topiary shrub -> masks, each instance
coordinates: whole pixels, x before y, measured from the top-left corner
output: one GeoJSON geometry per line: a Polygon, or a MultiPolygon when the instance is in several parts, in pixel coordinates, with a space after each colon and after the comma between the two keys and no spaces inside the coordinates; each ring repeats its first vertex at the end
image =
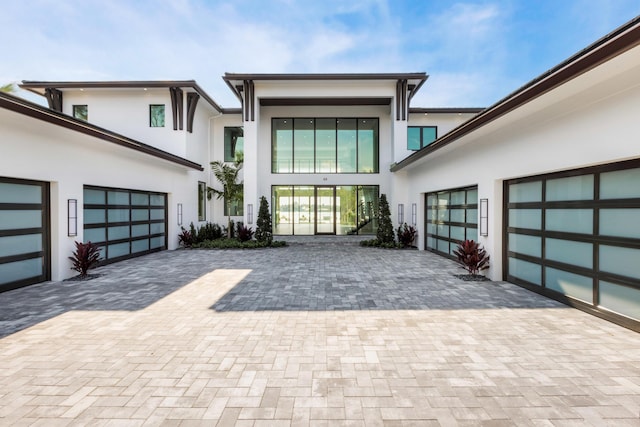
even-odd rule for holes
{"type": "Polygon", "coordinates": [[[489,268],[489,257],[486,253],[485,249],[480,247],[478,243],[472,240],[466,240],[458,245],[457,249],[452,253],[457,257],[458,262],[463,265],[461,266],[468,271],[470,275],[478,275],[479,272],[489,268]]]}
{"type": "Polygon", "coordinates": [[[271,244],[273,238],[272,229],[272,222],[271,215],[269,211],[269,205],[266,197],[262,196],[260,199],[260,204],[257,221],[257,226],[255,234],[256,241],[271,244]]]}
{"type": "Polygon", "coordinates": [[[381,246],[395,245],[395,240],[394,231],[391,219],[391,215],[389,205],[385,194],[381,194],[379,201],[378,228],[376,237],[381,246]]]}
{"type": "Polygon", "coordinates": [[[75,241],[75,245],[76,249],[69,258],[72,262],[73,265],[71,269],[79,272],[81,278],[86,278],[88,270],[94,267],[98,264],[100,257],[100,247],[90,241],[86,243],[75,241]]]}

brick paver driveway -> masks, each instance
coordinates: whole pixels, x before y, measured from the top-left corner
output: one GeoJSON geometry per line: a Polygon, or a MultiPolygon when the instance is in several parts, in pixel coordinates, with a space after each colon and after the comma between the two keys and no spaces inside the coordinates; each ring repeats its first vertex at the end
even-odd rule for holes
{"type": "Polygon", "coordinates": [[[236,425],[259,426],[294,425],[549,425],[640,426],[640,335],[503,282],[468,283],[452,276],[462,271],[448,260],[425,252],[368,249],[345,243],[293,244],[288,248],[253,251],[175,251],[159,253],[97,269],[102,276],[87,282],[48,283],[0,294],[0,425],[168,425],[236,425]]]}

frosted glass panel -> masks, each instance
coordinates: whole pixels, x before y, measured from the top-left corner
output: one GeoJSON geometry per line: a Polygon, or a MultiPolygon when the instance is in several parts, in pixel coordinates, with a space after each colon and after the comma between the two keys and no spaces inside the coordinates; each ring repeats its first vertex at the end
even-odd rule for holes
{"type": "Polygon", "coordinates": [[[432,237],[428,237],[427,240],[427,247],[430,248],[435,249],[436,247],[436,239],[432,237]]]}
{"type": "Polygon", "coordinates": [[[133,209],[132,212],[132,221],[145,221],[149,220],[149,210],[147,209],[133,209]]]}
{"type": "Polygon", "coordinates": [[[463,209],[451,209],[450,214],[450,220],[451,222],[455,222],[464,223],[465,221],[465,210],[463,209]]]}
{"type": "Polygon", "coordinates": [[[599,251],[600,261],[600,270],[633,278],[640,279],[640,250],[638,249],[618,247],[601,245],[599,251]]]}
{"type": "Polygon", "coordinates": [[[131,204],[134,205],[143,205],[147,206],[149,203],[149,194],[131,193],[131,204]]]}
{"type": "Polygon", "coordinates": [[[150,218],[151,220],[164,219],[165,215],[165,213],[164,209],[151,209],[150,212],[150,218]]]}
{"type": "Polygon", "coordinates": [[[477,242],[478,238],[478,233],[476,228],[467,228],[466,235],[466,239],[471,240],[473,240],[477,242]]]}
{"type": "Polygon", "coordinates": [[[442,193],[437,196],[437,204],[440,206],[448,206],[449,204],[449,198],[450,194],[448,193],[442,193]]]}
{"type": "Polygon", "coordinates": [[[437,228],[437,235],[440,236],[448,237],[449,235],[449,226],[443,225],[438,225],[437,228]]]}
{"type": "Polygon", "coordinates": [[[101,190],[89,189],[84,189],[84,204],[96,204],[105,205],[105,191],[101,190]]]}
{"type": "Polygon", "coordinates": [[[453,239],[455,239],[463,241],[465,240],[465,228],[463,227],[451,226],[450,229],[451,235],[449,236],[453,239]]]}
{"type": "Polygon", "coordinates": [[[433,206],[437,204],[437,196],[433,195],[429,195],[428,197],[427,195],[427,205],[429,206],[433,206]]]}
{"type": "Polygon", "coordinates": [[[600,176],[600,199],[606,199],[631,198],[640,198],[640,185],[638,184],[640,181],[640,169],[631,169],[625,170],[602,173],[600,176]]]}
{"type": "Polygon", "coordinates": [[[84,224],[97,224],[104,223],[106,220],[105,209],[84,209],[84,224]]]}
{"type": "Polygon", "coordinates": [[[0,182],[0,203],[36,203],[38,204],[42,202],[42,187],[38,185],[18,184],[0,182]]]}
{"type": "Polygon", "coordinates": [[[129,199],[129,193],[127,192],[109,191],[108,194],[108,204],[114,205],[128,205],[130,204],[129,199]]]}
{"type": "Polygon", "coordinates": [[[117,226],[115,227],[110,227],[108,230],[108,237],[109,241],[122,239],[130,237],[129,236],[129,226],[117,226]]]}
{"type": "Polygon", "coordinates": [[[465,198],[466,192],[464,191],[455,191],[457,192],[452,192],[450,198],[450,204],[453,205],[462,205],[466,203],[466,196],[465,198]]]}
{"type": "Polygon", "coordinates": [[[109,209],[108,212],[108,220],[110,223],[117,222],[128,222],[129,220],[129,209],[109,209]]]}
{"type": "Polygon", "coordinates": [[[468,209],[467,212],[467,222],[473,224],[477,224],[478,220],[478,213],[477,209],[468,209]]]}
{"type": "Polygon", "coordinates": [[[508,250],[514,252],[518,253],[537,257],[541,257],[541,250],[542,244],[541,237],[537,236],[521,235],[522,234],[509,233],[508,250]]]}
{"type": "Polygon", "coordinates": [[[148,235],[149,233],[149,225],[147,224],[142,224],[140,225],[133,225],[131,228],[131,235],[134,237],[142,236],[144,235],[148,235]]]}
{"type": "Polygon", "coordinates": [[[125,242],[127,243],[123,243],[111,245],[108,246],[108,256],[110,259],[129,254],[129,242],[125,242]]]}
{"type": "Polygon", "coordinates": [[[599,225],[600,235],[611,236],[618,236],[625,237],[640,238],[640,209],[600,209],[599,225]]]}
{"type": "Polygon", "coordinates": [[[533,202],[542,200],[542,185],[541,181],[534,181],[536,182],[531,182],[515,184],[511,184],[509,187],[509,203],[522,202],[533,202]]]}
{"type": "Polygon", "coordinates": [[[547,267],[545,270],[546,287],[566,295],[591,303],[593,302],[593,281],[591,278],[560,270],[547,267]]]}
{"type": "Polygon", "coordinates": [[[508,266],[510,275],[526,281],[541,286],[541,266],[537,264],[514,258],[509,258],[508,266]]]}
{"type": "Polygon", "coordinates": [[[437,210],[433,209],[429,209],[427,212],[427,219],[432,221],[437,220],[437,210]]]}
{"type": "Polygon", "coordinates": [[[600,306],[614,312],[622,314],[633,319],[640,320],[640,290],[624,286],[613,284],[608,282],[600,281],[599,284],[599,296],[600,306]]]}
{"type": "Polygon", "coordinates": [[[437,212],[437,219],[441,221],[449,221],[449,210],[447,209],[439,209],[437,212]]]}
{"type": "Polygon", "coordinates": [[[439,240],[437,242],[437,249],[442,252],[449,253],[449,241],[439,240]]]}
{"type": "Polygon", "coordinates": [[[588,268],[593,268],[593,245],[590,243],[580,242],[565,240],[545,238],[546,258],[547,259],[588,268]]]}
{"type": "Polygon", "coordinates": [[[163,223],[152,223],[154,224],[150,224],[150,234],[153,234],[164,233],[165,229],[165,224],[163,223]]]}
{"type": "Polygon", "coordinates": [[[150,195],[150,204],[153,206],[164,206],[165,198],[163,195],[150,195]]]}
{"type": "Polygon", "coordinates": [[[0,257],[37,252],[42,251],[42,234],[31,234],[29,235],[12,236],[0,237],[0,257]]]}
{"type": "Polygon", "coordinates": [[[91,242],[95,243],[107,241],[106,240],[105,228],[98,228],[94,229],[84,229],[83,242],[91,242]]]}
{"type": "Polygon", "coordinates": [[[593,209],[546,209],[546,230],[588,234],[593,234],[593,209]]]}
{"type": "Polygon", "coordinates": [[[165,240],[164,236],[159,236],[161,237],[155,237],[150,239],[150,247],[151,249],[163,247],[165,243],[165,240]]]}
{"type": "Polygon", "coordinates": [[[474,190],[468,190],[467,193],[467,204],[477,204],[478,202],[478,190],[476,189],[472,189],[474,190]]]}
{"type": "Polygon", "coordinates": [[[0,284],[3,284],[39,276],[43,274],[43,258],[35,258],[33,259],[23,260],[4,264],[0,264],[0,284]]]}
{"type": "Polygon", "coordinates": [[[577,200],[592,200],[593,198],[594,180],[593,175],[581,175],[583,176],[578,176],[547,180],[546,187],[546,201],[552,201],[577,200]]]}
{"type": "Polygon", "coordinates": [[[427,233],[434,234],[436,233],[436,225],[432,223],[427,223],[427,233]]]}
{"type": "Polygon", "coordinates": [[[541,209],[509,209],[509,227],[521,228],[536,229],[541,229],[541,209]]]}
{"type": "Polygon", "coordinates": [[[38,228],[42,227],[42,212],[39,210],[0,210],[0,230],[24,229],[27,228],[38,228]]]}
{"type": "Polygon", "coordinates": [[[140,252],[149,250],[149,239],[145,239],[141,240],[137,240],[131,243],[132,253],[140,252]]]}

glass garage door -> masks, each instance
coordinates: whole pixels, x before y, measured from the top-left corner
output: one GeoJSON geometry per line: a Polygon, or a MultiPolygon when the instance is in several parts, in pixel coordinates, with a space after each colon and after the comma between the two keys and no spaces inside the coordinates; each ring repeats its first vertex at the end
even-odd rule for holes
{"type": "Polygon", "coordinates": [[[167,194],[132,190],[84,186],[84,242],[92,241],[102,247],[101,255],[104,263],[112,262],[166,249],[167,199],[167,194]]]}
{"type": "Polygon", "coordinates": [[[510,281],[636,329],[640,326],[640,163],[636,161],[603,166],[549,175],[512,180],[505,183],[506,223],[506,278],[510,281]]]}
{"type": "Polygon", "coordinates": [[[469,187],[436,192],[426,194],[426,214],[425,218],[426,238],[425,246],[428,250],[451,257],[458,244],[466,240],[478,240],[477,224],[478,214],[477,210],[478,202],[478,194],[477,187],[469,187]]]}
{"type": "Polygon", "coordinates": [[[49,280],[50,276],[49,265],[49,183],[5,178],[0,178],[0,292],[39,282],[49,280]]]}

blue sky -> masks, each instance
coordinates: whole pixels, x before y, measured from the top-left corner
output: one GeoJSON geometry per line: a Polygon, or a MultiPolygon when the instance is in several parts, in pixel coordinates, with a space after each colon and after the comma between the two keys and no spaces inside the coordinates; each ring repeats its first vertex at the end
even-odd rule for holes
{"type": "Polygon", "coordinates": [[[640,14],[640,0],[499,0],[494,1],[386,0],[243,0],[223,1],[189,0],[25,0],[18,2],[3,2],[0,18],[0,37],[5,41],[0,68],[0,84],[22,80],[172,80],[195,79],[221,106],[238,107],[238,102],[221,79],[224,72],[290,73],[405,72],[426,71],[431,77],[412,102],[413,107],[448,107],[488,106],[629,20],[640,14]]]}

